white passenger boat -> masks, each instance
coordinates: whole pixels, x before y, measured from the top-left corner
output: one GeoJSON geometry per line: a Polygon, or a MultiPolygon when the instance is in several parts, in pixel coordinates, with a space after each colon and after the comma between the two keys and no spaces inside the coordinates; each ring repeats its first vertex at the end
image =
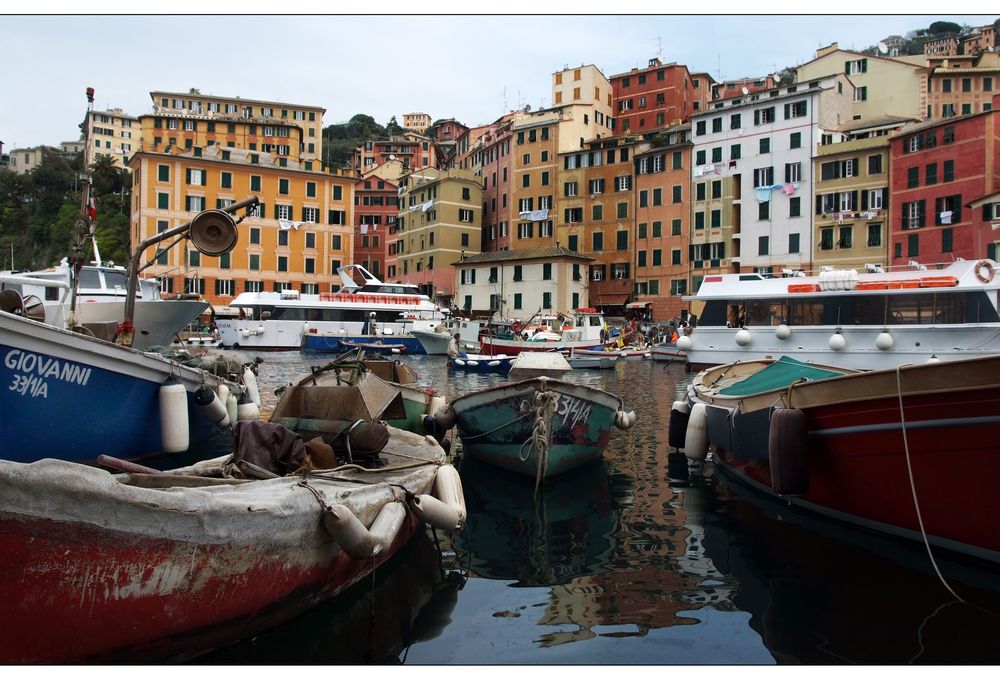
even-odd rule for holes
{"type": "Polygon", "coordinates": [[[249,292],[238,295],[228,306],[240,311],[240,318],[218,320],[220,340],[224,346],[261,350],[276,350],[309,349],[310,336],[337,336],[348,341],[373,335],[390,336],[395,340],[415,330],[432,330],[448,316],[413,284],[384,283],[360,265],[347,265],[337,269],[344,286],[338,292],[303,295],[293,289],[279,292],[249,292]],[[357,284],[351,272],[357,272],[364,280],[357,284]]]}
{"type": "Polygon", "coordinates": [[[826,270],[815,276],[768,277],[757,273],[707,275],[696,294],[684,299],[705,304],[697,326],[690,335],[678,338],[677,347],[686,352],[689,365],[699,368],[742,361],[790,356],[799,360],[857,369],[872,370],[936,359],[943,361],[963,359],[1000,353],[1000,317],[997,310],[1000,281],[996,277],[997,262],[987,259],[976,261],[961,261],[933,270],[917,265],[901,271],[883,272],[876,266],[864,274],[853,270],[826,270]]]}
{"type": "MultiPolygon", "coordinates": [[[[80,271],[75,314],[75,325],[86,327],[90,332],[103,339],[112,340],[117,324],[122,321],[127,293],[127,271],[122,267],[96,264],[83,266],[80,271]]],[[[155,346],[167,346],[173,342],[177,333],[184,328],[208,308],[208,303],[197,299],[178,299],[166,300],[161,298],[159,282],[155,279],[139,279],[135,310],[133,347],[142,350],[155,346]]],[[[72,283],[70,266],[64,258],[57,267],[26,273],[8,272],[0,273],[0,289],[17,291],[24,299],[25,313],[34,319],[59,328],[67,328],[71,323],[70,315],[72,283]]]]}

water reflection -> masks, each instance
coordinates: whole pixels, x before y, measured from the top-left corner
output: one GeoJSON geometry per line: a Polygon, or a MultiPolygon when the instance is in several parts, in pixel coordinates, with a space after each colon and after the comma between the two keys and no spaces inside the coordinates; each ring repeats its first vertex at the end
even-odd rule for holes
{"type": "Polygon", "coordinates": [[[601,460],[546,482],[536,497],[530,478],[493,467],[474,459],[464,459],[460,465],[468,513],[468,529],[454,538],[455,547],[470,554],[471,574],[485,578],[513,580],[517,586],[528,586],[565,584],[576,577],[603,571],[613,547],[611,536],[617,520],[610,494],[607,467],[601,460]]]}
{"type": "Polygon", "coordinates": [[[204,664],[401,663],[410,645],[437,637],[451,622],[450,617],[465,579],[454,573],[442,574],[437,549],[428,536],[418,535],[405,549],[375,572],[374,579],[368,577],[333,601],[313,610],[289,624],[199,660],[204,664]]]}

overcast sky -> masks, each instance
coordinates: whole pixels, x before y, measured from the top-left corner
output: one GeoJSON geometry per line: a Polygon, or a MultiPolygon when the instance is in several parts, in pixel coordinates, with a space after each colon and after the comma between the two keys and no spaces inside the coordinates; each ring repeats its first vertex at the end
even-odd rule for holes
{"type": "Polygon", "coordinates": [[[760,75],[811,60],[817,47],[837,41],[841,47],[861,49],[889,35],[924,27],[938,19],[983,26],[999,15],[798,16],[0,16],[4,60],[3,93],[0,97],[0,136],[5,150],[77,139],[86,104],[84,92],[88,85],[96,89],[95,109],[121,108],[133,116],[151,111],[150,90],[187,91],[194,86],[203,93],[324,106],[324,125],[345,121],[358,112],[368,114],[384,125],[391,116],[421,110],[436,118],[453,117],[470,126],[492,121],[508,110],[529,104],[534,108],[551,105],[551,74],[567,65],[595,64],[608,76],[643,66],[654,56],[726,79],[760,75]]]}

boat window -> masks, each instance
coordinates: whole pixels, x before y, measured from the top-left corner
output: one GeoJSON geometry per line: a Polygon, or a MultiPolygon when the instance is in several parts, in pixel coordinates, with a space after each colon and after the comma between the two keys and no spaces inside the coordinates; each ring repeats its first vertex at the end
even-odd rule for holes
{"type": "MultiPolygon", "coordinates": [[[[1000,322],[1000,316],[996,307],[990,300],[986,291],[978,291],[967,293],[962,297],[965,308],[965,323],[993,323],[1000,322]]],[[[998,299],[997,301],[1000,305],[1000,290],[997,293],[998,299]]]]}
{"type": "Polygon", "coordinates": [[[104,270],[104,276],[107,288],[113,288],[118,287],[123,290],[127,290],[127,280],[124,272],[114,271],[110,271],[104,270]]]}
{"type": "Polygon", "coordinates": [[[708,300],[705,305],[698,319],[698,326],[725,326],[727,321],[728,302],[724,300],[708,300]]]}
{"type": "Polygon", "coordinates": [[[270,318],[274,308],[273,306],[262,306],[258,307],[253,307],[253,319],[258,320],[265,320],[270,318]]]}
{"type": "Polygon", "coordinates": [[[809,325],[822,325],[824,317],[824,303],[822,299],[812,298],[790,300],[788,304],[788,324],[800,326],[809,325]]]}
{"type": "Polygon", "coordinates": [[[45,301],[55,301],[59,299],[59,289],[56,287],[45,286],[45,301]]]}
{"type": "Polygon", "coordinates": [[[593,316],[589,318],[589,325],[593,327],[602,325],[602,321],[600,317],[593,316]]]}
{"type": "MultiPolygon", "coordinates": [[[[746,304],[744,314],[742,315],[745,319],[745,325],[750,326],[775,326],[786,322],[787,315],[786,304],[783,300],[757,300],[746,304]]],[[[730,314],[732,311],[732,307],[736,305],[730,305],[730,314]]]]}
{"type": "Polygon", "coordinates": [[[101,288],[100,278],[97,270],[93,269],[81,269],[79,276],[79,287],[84,288],[90,288],[97,289],[101,288]]]}

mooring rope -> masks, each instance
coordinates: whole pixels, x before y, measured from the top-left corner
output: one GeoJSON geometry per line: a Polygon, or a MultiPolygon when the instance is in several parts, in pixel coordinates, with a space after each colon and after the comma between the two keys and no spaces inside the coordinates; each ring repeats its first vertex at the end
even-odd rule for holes
{"type": "Polygon", "coordinates": [[[531,437],[522,444],[519,450],[518,456],[521,461],[526,461],[534,455],[536,459],[536,475],[535,494],[537,495],[547,470],[549,449],[551,442],[551,424],[557,401],[557,395],[550,391],[542,391],[535,394],[533,412],[535,417],[531,437]]]}

